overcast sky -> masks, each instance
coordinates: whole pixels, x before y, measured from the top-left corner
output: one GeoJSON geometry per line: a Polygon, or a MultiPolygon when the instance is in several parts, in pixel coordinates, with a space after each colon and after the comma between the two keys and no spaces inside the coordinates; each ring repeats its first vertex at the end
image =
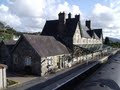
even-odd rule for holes
{"type": "Polygon", "coordinates": [[[72,14],[74,18],[75,13],[76,14],[80,14],[81,16],[81,20],[83,25],[84,23],[84,21],[90,19],[92,22],[92,27],[95,28],[102,28],[103,30],[104,37],[107,36],[118,38],[120,38],[120,0],[0,0],[0,21],[1,21],[14,28],[18,31],[27,32],[36,32],[41,31],[44,25],[46,20],[55,19],[59,18],[58,17],[58,13],[61,11],[65,11],[67,15],[70,11],[72,14]]]}

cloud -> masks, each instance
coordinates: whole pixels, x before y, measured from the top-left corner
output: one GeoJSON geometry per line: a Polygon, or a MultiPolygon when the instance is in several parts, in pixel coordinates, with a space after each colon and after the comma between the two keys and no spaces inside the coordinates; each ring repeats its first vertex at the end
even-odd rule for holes
{"type": "Polygon", "coordinates": [[[81,11],[80,12],[79,6],[75,5],[70,5],[67,1],[63,0],[35,0],[37,1],[33,0],[6,0],[7,2],[7,4],[4,4],[0,5],[0,17],[3,17],[0,20],[1,21],[5,22],[9,25],[16,29],[17,31],[28,32],[34,32],[41,31],[45,23],[46,19],[54,19],[58,18],[58,13],[61,11],[65,11],[67,13],[71,12],[73,15],[81,13],[83,17],[83,15],[81,11]]]}
{"type": "Polygon", "coordinates": [[[30,0],[4,0],[7,2],[5,3],[0,4],[0,21],[4,22],[14,28],[18,31],[27,32],[35,32],[42,31],[44,25],[46,20],[52,19],[56,19],[58,18],[58,14],[61,10],[61,12],[65,11],[66,13],[66,17],[69,12],[73,13],[72,14],[72,18],[75,14],[80,14],[82,19],[82,22],[87,18],[91,19],[93,28],[102,28],[104,33],[104,37],[107,36],[115,37],[120,38],[120,24],[119,26],[120,20],[120,1],[118,0],[104,0],[108,3],[109,1],[109,4],[105,5],[98,3],[95,4],[93,9],[89,15],[84,15],[81,11],[79,6],[74,4],[70,4],[67,0],[30,0]],[[89,17],[86,17],[87,16],[89,17]]]}
{"type": "Polygon", "coordinates": [[[1,6],[0,4],[0,18],[1,16],[0,21],[9,25],[13,27],[14,28],[15,28],[21,24],[20,19],[18,16],[14,15],[13,16],[10,12],[9,14],[9,7],[6,6],[2,4],[1,6]]]}
{"type": "Polygon", "coordinates": [[[100,4],[100,3],[95,4],[94,8],[92,12],[91,19],[93,23],[93,27],[96,28],[102,28],[104,33],[104,37],[106,36],[117,37],[115,38],[120,38],[120,24],[119,26],[120,20],[120,1],[117,0],[115,3],[113,0],[111,0],[109,4],[109,6],[100,4]]]}
{"type": "Polygon", "coordinates": [[[6,12],[10,9],[8,7],[3,4],[1,4],[0,7],[0,12],[6,12]]]}

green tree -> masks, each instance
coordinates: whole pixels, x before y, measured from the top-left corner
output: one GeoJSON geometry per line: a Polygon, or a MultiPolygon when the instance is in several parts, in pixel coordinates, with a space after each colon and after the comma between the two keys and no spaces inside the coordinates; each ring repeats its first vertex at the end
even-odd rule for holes
{"type": "Polygon", "coordinates": [[[108,37],[106,37],[104,43],[104,44],[109,45],[110,45],[110,41],[108,37]]]}

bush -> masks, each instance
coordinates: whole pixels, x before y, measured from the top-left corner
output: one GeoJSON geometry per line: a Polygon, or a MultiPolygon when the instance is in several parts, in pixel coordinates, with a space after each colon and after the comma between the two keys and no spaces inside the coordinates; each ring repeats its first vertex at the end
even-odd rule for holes
{"type": "Polygon", "coordinates": [[[11,80],[7,79],[7,86],[13,85],[18,83],[18,82],[11,80]]]}

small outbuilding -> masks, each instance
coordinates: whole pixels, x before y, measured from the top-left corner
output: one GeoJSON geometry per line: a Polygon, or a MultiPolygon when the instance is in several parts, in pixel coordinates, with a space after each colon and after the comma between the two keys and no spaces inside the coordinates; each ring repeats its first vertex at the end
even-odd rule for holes
{"type": "Polygon", "coordinates": [[[65,45],[64,45],[60,42],[56,40],[53,36],[48,36],[32,35],[22,35],[18,41],[17,42],[12,52],[13,54],[13,64],[12,62],[13,69],[14,71],[18,71],[22,73],[25,72],[28,74],[33,74],[42,76],[46,74],[50,71],[52,70],[56,70],[61,69],[67,66],[68,62],[67,57],[69,56],[69,52],[65,45]]]}
{"type": "Polygon", "coordinates": [[[10,55],[9,51],[7,47],[2,40],[1,42],[0,40],[0,63],[5,64],[9,66],[10,59],[10,55]]]}

